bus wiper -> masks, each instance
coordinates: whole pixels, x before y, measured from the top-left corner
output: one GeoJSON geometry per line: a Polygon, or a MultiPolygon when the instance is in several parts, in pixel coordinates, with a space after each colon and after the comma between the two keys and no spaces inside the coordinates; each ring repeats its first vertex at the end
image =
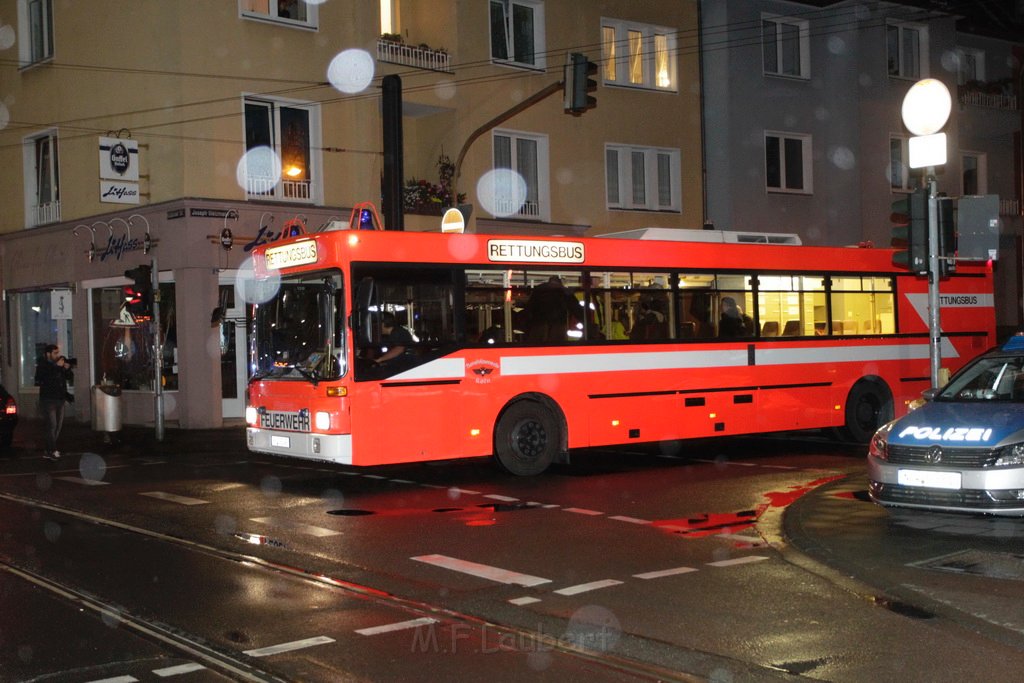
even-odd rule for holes
{"type": "Polygon", "coordinates": [[[320,375],[315,368],[305,368],[299,365],[295,365],[291,367],[297,371],[306,379],[312,382],[313,386],[315,387],[321,379],[320,375]]]}
{"type": "Polygon", "coordinates": [[[258,370],[253,373],[250,378],[250,381],[255,381],[260,380],[270,375],[271,370],[258,370]]]}

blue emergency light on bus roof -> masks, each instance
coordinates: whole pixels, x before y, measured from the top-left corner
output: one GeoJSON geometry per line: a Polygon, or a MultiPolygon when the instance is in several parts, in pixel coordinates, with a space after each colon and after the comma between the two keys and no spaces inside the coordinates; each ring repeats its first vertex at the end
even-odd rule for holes
{"type": "Polygon", "coordinates": [[[1018,333],[1012,336],[1002,345],[1001,350],[1006,351],[1013,351],[1024,350],[1024,332],[1018,333]]]}
{"type": "Polygon", "coordinates": [[[358,229],[363,230],[375,230],[374,218],[372,212],[368,209],[360,209],[359,225],[358,229]]]}

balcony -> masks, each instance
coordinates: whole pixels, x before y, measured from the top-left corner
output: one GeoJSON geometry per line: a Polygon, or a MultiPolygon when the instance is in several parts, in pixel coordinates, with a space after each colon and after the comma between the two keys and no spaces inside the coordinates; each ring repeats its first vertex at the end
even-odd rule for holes
{"type": "Polygon", "coordinates": [[[438,49],[434,49],[422,44],[418,46],[409,45],[395,39],[381,37],[377,43],[377,59],[382,62],[395,64],[444,73],[452,73],[450,66],[450,58],[446,51],[438,49]]]}
{"type": "Polygon", "coordinates": [[[31,223],[31,227],[34,227],[58,222],[61,220],[60,201],[53,201],[35,205],[30,216],[31,223]]]}
{"type": "Polygon", "coordinates": [[[1018,111],[1018,98],[1014,93],[1010,79],[992,82],[970,81],[963,85],[958,86],[958,101],[963,105],[998,109],[1008,111],[1018,111]]]}
{"type": "Polygon", "coordinates": [[[246,180],[246,200],[272,199],[307,202],[311,201],[311,182],[307,180],[287,180],[278,178],[250,176],[246,180]]]}

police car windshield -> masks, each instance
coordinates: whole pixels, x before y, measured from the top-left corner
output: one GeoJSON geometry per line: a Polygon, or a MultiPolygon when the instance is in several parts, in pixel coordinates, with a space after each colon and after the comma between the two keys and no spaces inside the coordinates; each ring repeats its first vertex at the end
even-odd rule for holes
{"type": "Polygon", "coordinates": [[[1024,402],[1024,356],[1003,356],[982,357],[959,374],[937,395],[936,399],[946,401],[977,401],[1024,402]]]}
{"type": "Polygon", "coordinates": [[[342,289],[340,275],[317,273],[284,278],[276,295],[270,300],[254,307],[253,378],[289,379],[316,382],[327,379],[335,379],[344,374],[342,289]]]}

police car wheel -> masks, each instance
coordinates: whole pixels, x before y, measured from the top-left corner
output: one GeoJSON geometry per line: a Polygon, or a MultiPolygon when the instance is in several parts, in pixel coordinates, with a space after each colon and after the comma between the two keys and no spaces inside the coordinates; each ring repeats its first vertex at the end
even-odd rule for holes
{"type": "Polygon", "coordinates": [[[500,418],[495,433],[495,457],[500,466],[508,472],[518,476],[533,476],[541,473],[549,467],[558,451],[561,439],[558,422],[549,410],[536,401],[524,400],[511,405],[500,418]]]}

